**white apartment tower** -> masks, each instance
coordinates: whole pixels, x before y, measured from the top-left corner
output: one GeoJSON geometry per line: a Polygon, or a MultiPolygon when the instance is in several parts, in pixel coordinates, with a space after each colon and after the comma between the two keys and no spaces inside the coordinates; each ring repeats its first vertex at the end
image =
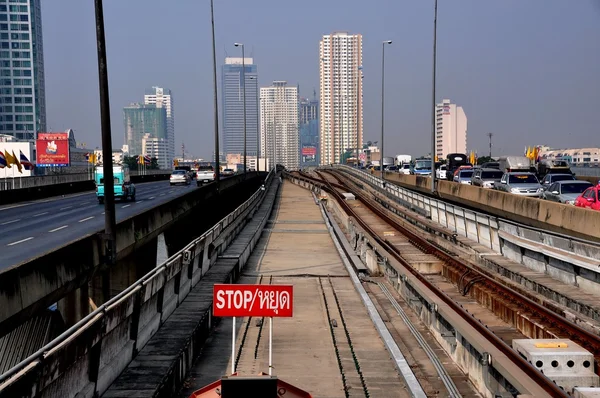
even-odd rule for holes
{"type": "Polygon", "coordinates": [[[167,149],[167,158],[163,160],[161,158],[161,163],[169,165],[168,168],[172,166],[175,155],[175,141],[174,118],[174,104],[172,94],[170,89],[158,87],[155,86],[145,91],[144,102],[146,105],[150,104],[154,104],[159,108],[165,108],[166,112],[167,149]]]}
{"type": "Polygon", "coordinates": [[[445,159],[448,154],[453,153],[459,153],[466,154],[467,150],[467,118],[462,107],[452,104],[449,99],[445,99],[440,103],[436,105],[436,154],[439,160],[445,159]]]}
{"type": "Polygon", "coordinates": [[[269,160],[269,167],[272,167],[274,161],[278,164],[282,165],[289,169],[299,168],[299,130],[298,91],[297,87],[287,86],[287,81],[274,81],[271,87],[260,87],[261,154],[269,160]]]}
{"type": "Polygon", "coordinates": [[[359,144],[362,144],[363,134],[362,71],[362,35],[343,32],[337,32],[330,35],[324,35],[320,43],[320,163],[324,165],[339,162],[343,153],[348,149],[354,149],[357,145],[357,136],[359,144]]]}

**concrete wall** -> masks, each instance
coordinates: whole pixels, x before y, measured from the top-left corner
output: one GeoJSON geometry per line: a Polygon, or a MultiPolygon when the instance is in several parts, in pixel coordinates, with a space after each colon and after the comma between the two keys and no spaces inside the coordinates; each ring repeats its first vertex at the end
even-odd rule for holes
{"type": "MultiPolygon", "coordinates": [[[[26,263],[0,271],[0,335],[4,335],[14,327],[40,310],[48,307],[79,287],[88,282],[93,275],[106,269],[103,259],[104,246],[100,230],[26,263]]],[[[206,199],[218,194],[215,185],[210,184],[202,188],[195,190],[156,207],[122,221],[117,226],[117,241],[118,259],[124,258],[136,249],[153,239],[179,220],[186,217],[194,207],[201,206],[206,199]]],[[[258,185],[259,177],[254,173],[250,173],[249,178],[244,181],[241,175],[224,180],[221,185],[221,194],[238,194],[243,187],[253,184],[258,185]]]]}

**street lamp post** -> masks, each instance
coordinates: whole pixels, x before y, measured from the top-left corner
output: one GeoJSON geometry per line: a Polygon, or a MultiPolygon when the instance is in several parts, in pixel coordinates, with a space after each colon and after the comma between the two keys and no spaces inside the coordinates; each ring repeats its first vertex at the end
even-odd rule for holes
{"type": "Polygon", "coordinates": [[[384,86],[385,68],[385,44],[391,44],[392,42],[391,40],[387,40],[382,42],[382,78],[381,101],[382,106],[381,109],[381,148],[380,163],[381,179],[384,180],[384,160],[383,162],[384,156],[384,98],[385,98],[384,94],[384,90],[385,84],[384,86]]]}
{"type": "Polygon", "coordinates": [[[257,120],[256,124],[257,132],[257,140],[256,163],[256,168],[257,174],[260,170],[259,166],[260,154],[260,129],[259,106],[259,91],[258,80],[257,76],[250,76],[249,79],[252,80],[256,80],[256,114],[257,120]]]}
{"type": "Polygon", "coordinates": [[[357,170],[359,165],[359,158],[360,136],[360,85],[362,77],[362,65],[359,65],[357,69],[357,87],[356,91],[357,95],[357,99],[356,104],[357,104],[356,113],[356,130],[357,128],[356,135],[356,164],[357,170]]]}
{"type": "Polygon", "coordinates": [[[431,192],[435,194],[435,182],[436,178],[435,171],[436,137],[436,67],[436,55],[437,33],[437,16],[438,0],[435,0],[434,13],[434,24],[433,47],[433,65],[432,88],[432,100],[431,117],[432,131],[431,154],[431,192]]]}
{"type": "Polygon", "coordinates": [[[246,114],[246,106],[245,73],[245,59],[244,44],[240,43],[234,43],[234,46],[241,47],[242,51],[242,69],[243,91],[243,127],[244,133],[243,156],[244,162],[243,169],[244,175],[246,175],[247,161],[246,157],[247,155],[247,149],[246,114]]]}
{"type": "Polygon", "coordinates": [[[212,36],[212,47],[213,69],[213,86],[214,116],[214,140],[215,162],[215,181],[217,185],[217,190],[219,189],[220,181],[220,159],[218,117],[218,104],[217,77],[216,54],[215,32],[214,25],[214,9],[213,0],[211,0],[211,14],[212,36]]]}

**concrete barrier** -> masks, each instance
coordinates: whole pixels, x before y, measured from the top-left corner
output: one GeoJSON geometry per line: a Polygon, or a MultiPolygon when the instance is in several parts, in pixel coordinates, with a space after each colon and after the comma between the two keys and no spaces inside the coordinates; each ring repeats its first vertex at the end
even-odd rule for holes
{"type": "MultiPolygon", "coordinates": [[[[64,246],[30,261],[4,269],[0,273],[0,336],[6,334],[14,326],[51,305],[86,283],[96,273],[105,269],[104,254],[103,229],[71,242],[66,242],[64,246]]],[[[190,217],[192,210],[196,208],[200,215],[202,203],[219,194],[214,183],[198,189],[117,223],[117,243],[118,259],[122,259],[138,248],[140,248],[179,221],[190,217]]],[[[241,194],[243,190],[259,184],[261,178],[254,173],[249,173],[248,179],[244,180],[244,176],[236,176],[222,181],[220,194],[241,194]]]]}

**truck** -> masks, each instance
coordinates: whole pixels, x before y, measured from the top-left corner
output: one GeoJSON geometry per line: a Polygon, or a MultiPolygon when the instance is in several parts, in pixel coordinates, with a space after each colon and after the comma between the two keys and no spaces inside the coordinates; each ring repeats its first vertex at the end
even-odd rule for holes
{"type": "Polygon", "coordinates": [[[396,165],[400,166],[406,164],[410,164],[412,160],[412,156],[410,155],[397,155],[396,158],[396,165]]]}
{"type": "Polygon", "coordinates": [[[571,170],[567,161],[563,160],[552,160],[544,159],[539,162],[537,166],[537,172],[538,178],[542,179],[548,174],[573,174],[571,170]]]}
{"type": "MultiPolygon", "coordinates": [[[[129,169],[127,165],[113,165],[114,191],[114,196],[124,201],[128,199],[135,200],[136,190],[135,184],[131,182],[129,169]]],[[[95,167],[94,173],[94,177],[96,188],[96,196],[100,204],[104,203],[105,192],[104,187],[104,172],[102,164],[95,167]]]]}
{"type": "Polygon", "coordinates": [[[215,181],[215,175],[214,166],[210,165],[199,165],[197,170],[196,179],[196,183],[198,187],[205,183],[209,183],[215,181]]]}
{"type": "Polygon", "coordinates": [[[466,154],[458,153],[449,153],[446,158],[447,162],[446,163],[446,179],[452,181],[455,173],[461,166],[465,166],[470,165],[469,160],[466,154]]]}
{"type": "MultiPolygon", "coordinates": [[[[513,172],[517,171],[524,172],[531,172],[532,168],[530,159],[525,156],[501,156],[498,161],[499,165],[499,169],[504,172],[513,172]]],[[[535,167],[533,171],[535,172],[535,167]]]]}

